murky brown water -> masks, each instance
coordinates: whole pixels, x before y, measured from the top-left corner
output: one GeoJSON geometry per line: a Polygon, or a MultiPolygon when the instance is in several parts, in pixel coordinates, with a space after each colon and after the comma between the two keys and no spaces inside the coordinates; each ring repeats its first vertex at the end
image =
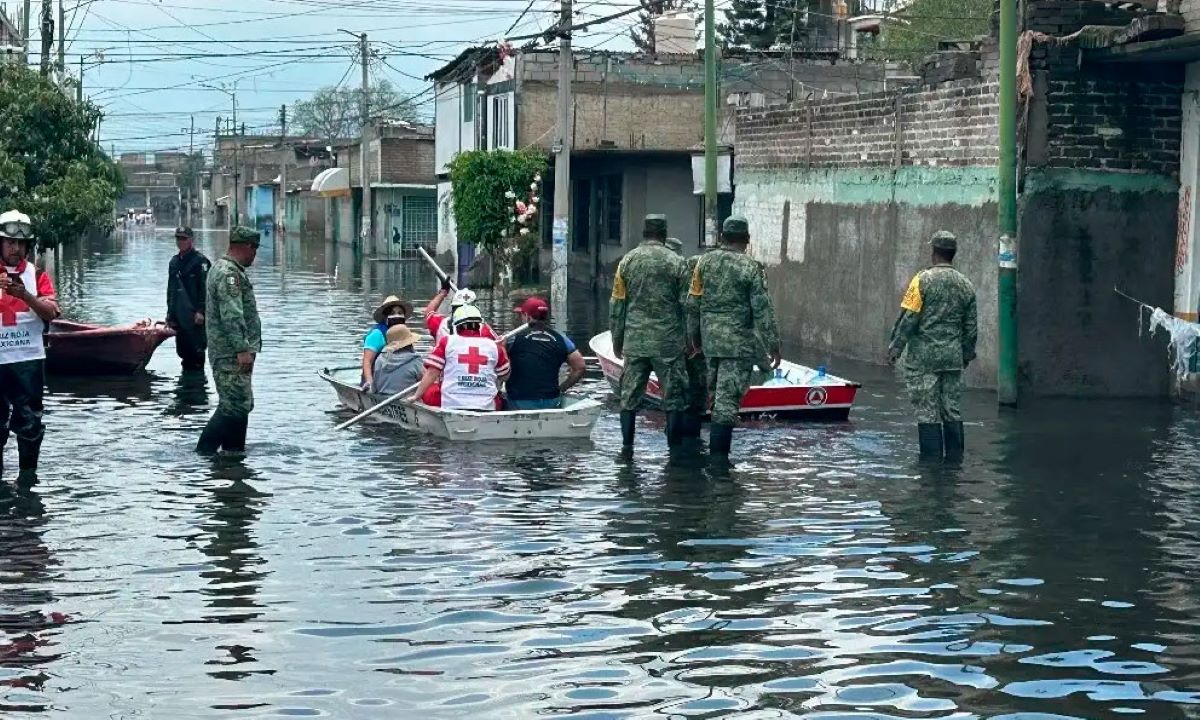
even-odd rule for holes
{"type": "MultiPolygon", "coordinates": [[[[216,394],[181,377],[171,345],[163,346],[146,376],[131,380],[54,382],[43,481],[32,491],[0,490],[0,712],[6,719],[43,711],[70,718],[323,716],[339,718],[593,718],[1084,719],[1137,716],[1161,720],[1200,717],[1200,484],[1199,422],[1187,411],[1143,403],[1056,402],[998,415],[986,393],[970,397],[969,460],[960,471],[920,471],[914,464],[913,431],[898,387],[883,370],[822,358],[832,370],[867,384],[850,424],[760,426],[736,435],[737,466],[728,478],[667,464],[664,444],[650,416],[636,463],[618,462],[616,417],[603,418],[590,445],[455,445],[367,425],[338,434],[335,396],[314,375],[320,366],[354,363],[369,309],[385,290],[427,296],[435,284],[423,268],[355,261],[316,242],[289,241],[287,249],[265,250],[253,271],[266,329],[247,459],[203,460],[190,451],[216,394]]],[[[142,234],[66,252],[55,271],[65,307],[77,319],[111,322],[161,315],[171,238],[142,234]]],[[[576,339],[587,338],[587,314],[580,311],[576,339]]],[[[584,392],[605,394],[595,378],[584,392]]],[[[205,234],[206,252],[221,241],[205,234]]]]}

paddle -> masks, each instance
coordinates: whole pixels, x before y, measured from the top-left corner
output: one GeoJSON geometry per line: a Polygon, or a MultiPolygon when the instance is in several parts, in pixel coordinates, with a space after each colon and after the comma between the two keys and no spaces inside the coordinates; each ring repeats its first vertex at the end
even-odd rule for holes
{"type": "MultiPolygon", "coordinates": [[[[341,430],[351,426],[372,415],[381,409],[388,406],[401,399],[406,395],[416,389],[420,383],[418,383],[404,389],[389,397],[372,407],[366,410],[347,421],[335,427],[335,430],[341,430]]],[[[508,338],[513,335],[528,328],[528,324],[524,324],[519,327],[512,330],[500,337],[497,342],[502,343],[508,338]]]]}
{"type": "MultiPolygon", "coordinates": [[[[440,280],[447,279],[449,275],[443,271],[437,263],[422,246],[418,245],[417,248],[420,254],[431,266],[435,271],[440,280]]],[[[454,281],[450,280],[450,286],[452,290],[457,291],[458,287],[454,281]]]]}

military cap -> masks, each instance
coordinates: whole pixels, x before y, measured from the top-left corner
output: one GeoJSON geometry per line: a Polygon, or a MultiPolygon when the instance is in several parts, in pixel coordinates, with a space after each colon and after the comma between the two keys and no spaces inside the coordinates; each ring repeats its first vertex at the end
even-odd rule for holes
{"type": "Polygon", "coordinates": [[[957,240],[955,235],[948,231],[942,230],[934,233],[931,239],[930,244],[934,249],[948,251],[957,251],[957,240]]]}
{"type": "Polygon", "coordinates": [[[194,236],[193,230],[189,227],[183,226],[175,228],[174,235],[175,238],[183,238],[192,239],[194,236]]]}
{"type": "Polygon", "coordinates": [[[666,247],[677,253],[682,253],[682,243],[680,239],[672,237],[668,237],[665,242],[666,247]]]}
{"type": "Polygon", "coordinates": [[[230,232],[229,242],[232,244],[250,244],[257,248],[260,244],[260,233],[254,229],[244,226],[236,226],[230,232]]]}
{"type": "Polygon", "coordinates": [[[649,214],[645,216],[643,235],[646,237],[661,237],[666,235],[668,226],[666,216],[661,214],[649,214]]]}
{"type": "Polygon", "coordinates": [[[745,217],[738,215],[732,215],[725,220],[722,226],[722,234],[726,236],[739,237],[749,237],[749,229],[748,222],[745,217]]]}

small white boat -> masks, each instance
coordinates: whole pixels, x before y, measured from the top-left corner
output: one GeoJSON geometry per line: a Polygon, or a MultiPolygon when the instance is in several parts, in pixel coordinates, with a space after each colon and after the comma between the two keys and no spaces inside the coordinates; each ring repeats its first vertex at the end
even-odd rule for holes
{"type": "MultiPolygon", "coordinates": [[[[587,439],[603,411],[603,404],[596,400],[565,398],[563,409],[489,412],[444,409],[410,401],[399,401],[378,411],[373,417],[379,421],[399,426],[408,431],[427,434],[446,439],[494,440],[555,439],[587,439]]],[[[353,412],[363,412],[387,397],[365,392],[360,389],[361,368],[357,366],[321,370],[318,375],[334,388],[342,405],[353,412]]]]}

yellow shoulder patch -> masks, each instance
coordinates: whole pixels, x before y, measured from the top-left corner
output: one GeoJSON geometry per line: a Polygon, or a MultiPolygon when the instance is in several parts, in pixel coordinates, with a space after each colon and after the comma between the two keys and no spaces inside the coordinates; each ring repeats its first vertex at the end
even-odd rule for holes
{"type": "Polygon", "coordinates": [[[901,309],[916,313],[921,312],[923,305],[923,300],[921,294],[920,283],[921,273],[917,273],[912,279],[908,288],[903,297],[901,304],[901,309]]]}
{"type": "Polygon", "coordinates": [[[627,292],[622,273],[622,267],[618,266],[611,295],[611,300],[625,300],[627,292]]]}
{"type": "Polygon", "coordinates": [[[698,297],[703,296],[704,292],[703,287],[703,283],[700,271],[700,264],[699,261],[693,271],[689,291],[689,295],[698,297]]]}

